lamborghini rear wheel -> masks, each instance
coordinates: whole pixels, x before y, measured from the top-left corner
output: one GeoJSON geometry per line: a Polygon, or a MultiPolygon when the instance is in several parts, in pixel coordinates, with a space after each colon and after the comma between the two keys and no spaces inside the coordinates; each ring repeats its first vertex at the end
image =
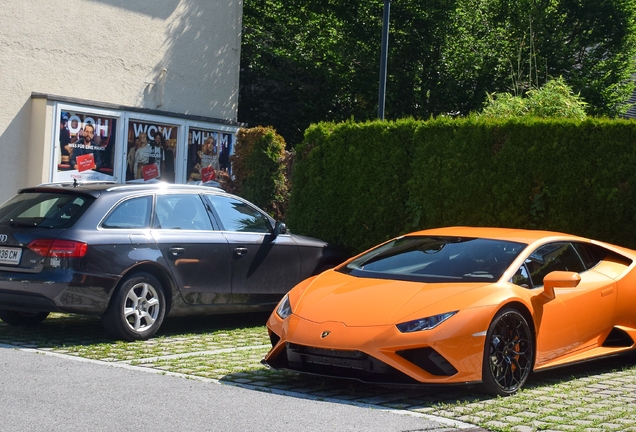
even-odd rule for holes
{"type": "Polygon", "coordinates": [[[488,329],[485,344],[482,371],[482,386],[485,392],[492,395],[507,396],[516,393],[523,385],[531,372],[534,355],[534,345],[531,331],[525,318],[517,310],[510,308],[504,308],[496,314],[488,329]]]}

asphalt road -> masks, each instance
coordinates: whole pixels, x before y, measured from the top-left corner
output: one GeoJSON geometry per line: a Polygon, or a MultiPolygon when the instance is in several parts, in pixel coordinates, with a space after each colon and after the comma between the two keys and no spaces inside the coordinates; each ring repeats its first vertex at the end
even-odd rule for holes
{"type": "Polygon", "coordinates": [[[361,431],[369,432],[470,430],[464,425],[453,425],[425,417],[405,414],[393,411],[256,391],[239,387],[149,372],[133,367],[116,367],[103,363],[0,346],[0,431],[114,431],[151,430],[156,432],[181,430],[202,431],[314,431],[318,432],[361,431]]]}

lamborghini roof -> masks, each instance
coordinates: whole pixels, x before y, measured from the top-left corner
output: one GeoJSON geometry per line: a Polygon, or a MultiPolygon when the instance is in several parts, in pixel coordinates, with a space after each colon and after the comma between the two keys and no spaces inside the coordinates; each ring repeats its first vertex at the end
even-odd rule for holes
{"type": "Polygon", "coordinates": [[[487,238],[505,240],[516,242],[529,244],[543,238],[554,237],[576,239],[585,241],[589,241],[588,239],[572,235],[549,231],[532,230],[509,228],[475,227],[447,227],[443,228],[435,228],[409,234],[411,235],[433,235],[446,236],[469,237],[487,238]]]}

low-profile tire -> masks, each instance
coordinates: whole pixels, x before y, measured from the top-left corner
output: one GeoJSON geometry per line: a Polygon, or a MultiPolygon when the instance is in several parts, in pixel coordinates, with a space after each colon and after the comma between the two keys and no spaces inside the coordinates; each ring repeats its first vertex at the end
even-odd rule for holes
{"type": "Polygon", "coordinates": [[[160,282],[151,274],[143,272],[134,274],[126,278],[118,287],[114,293],[107,309],[102,318],[102,322],[108,335],[114,338],[129,341],[146,340],[153,336],[162,324],[166,308],[165,296],[160,282]]]}
{"type": "Polygon", "coordinates": [[[28,326],[40,324],[42,322],[49,316],[49,312],[25,312],[9,310],[0,310],[0,319],[7,324],[17,326],[28,326]]]}
{"type": "Polygon", "coordinates": [[[505,308],[498,312],[491,323],[487,332],[484,348],[482,371],[482,388],[486,393],[497,396],[508,396],[514,394],[523,386],[533,367],[534,351],[534,345],[532,333],[524,316],[516,310],[511,308],[505,308]]]}

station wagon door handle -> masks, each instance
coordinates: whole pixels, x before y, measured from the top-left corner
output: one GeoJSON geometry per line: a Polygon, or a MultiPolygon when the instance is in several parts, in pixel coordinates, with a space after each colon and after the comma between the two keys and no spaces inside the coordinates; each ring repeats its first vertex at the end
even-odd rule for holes
{"type": "Polygon", "coordinates": [[[235,255],[239,257],[242,257],[246,255],[248,251],[248,249],[243,247],[236,247],[234,251],[235,255]]]}
{"type": "Polygon", "coordinates": [[[171,247],[169,250],[172,256],[173,257],[177,257],[184,253],[185,252],[185,248],[181,247],[171,247]]]}

